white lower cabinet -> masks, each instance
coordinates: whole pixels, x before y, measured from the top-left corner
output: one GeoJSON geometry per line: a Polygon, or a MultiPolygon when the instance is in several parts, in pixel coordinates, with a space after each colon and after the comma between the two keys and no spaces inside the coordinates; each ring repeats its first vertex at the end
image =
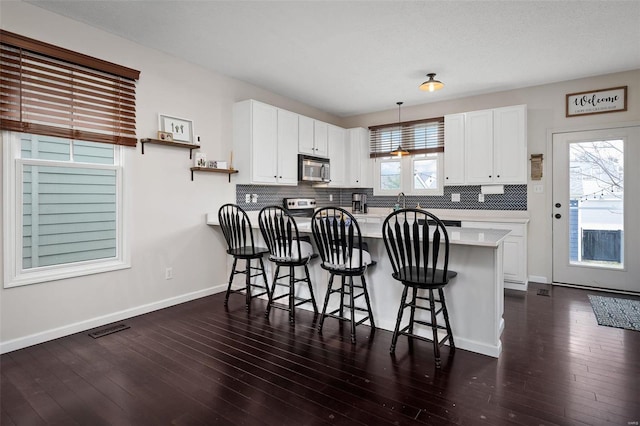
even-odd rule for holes
{"type": "Polygon", "coordinates": [[[512,231],[504,240],[504,272],[505,288],[526,291],[528,286],[527,259],[527,223],[495,222],[473,221],[462,221],[462,227],[469,228],[494,229],[506,229],[512,231]]]}

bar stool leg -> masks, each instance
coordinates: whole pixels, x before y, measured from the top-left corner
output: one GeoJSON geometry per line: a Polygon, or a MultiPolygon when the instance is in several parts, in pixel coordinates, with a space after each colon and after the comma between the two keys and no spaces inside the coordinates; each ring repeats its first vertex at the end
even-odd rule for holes
{"type": "Polygon", "coordinates": [[[410,316],[409,329],[408,328],[409,333],[413,333],[414,327],[414,320],[416,307],[417,299],[417,291],[418,291],[417,287],[413,287],[413,293],[412,297],[411,306],[410,316]]]}
{"type": "Polygon", "coordinates": [[[318,333],[322,335],[322,330],[324,322],[326,316],[326,312],[328,305],[331,292],[334,278],[335,274],[331,273],[325,297],[325,301],[323,307],[322,313],[319,324],[318,329],[318,333]]]}
{"type": "Polygon", "coordinates": [[[245,290],[246,296],[246,310],[250,312],[251,292],[251,259],[246,259],[246,269],[245,282],[246,292],[245,290]]]}
{"type": "Polygon", "coordinates": [[[343,276],[341,276],[340,298],[340,309],[339,313],[341,317],[344,317],[344,290],[346,283],[346,278],[343,274],[343,276]]]}
{"type": "Polygon", "coordinates": [[[349,276],[349,285],[350,307],[351,331],[351,343],[354,344],[356,343],[356,329],[355,312],[354,291],[353,280],[353,276],[349,276]]]}
{"type": "Polygon", "coordinates": [[[440,368],[441,364],[440,354],[439,341],[437,331],[437,324],[435,304],[433,290],[429,288],[429,299],[431,314],[431,325],[433,336],[433,341],[434,355],[436,364],[436,368],[440,368]]]}
{"type": "Polygon", "coordinates": [[[405,302],[407,297],[408,287],[404,285],[404,289],[401,298],[400,305],[397,317],[397,319],[394,331],[392,338],[391,348],[390,349],[390,353],[395,353],[395,349],[397,341],[399,330],[401,324],[403,313],[405,306],[405,302]]]}
{"type": "Polygon", "coordinates": [[[373,315],[369,296],[365,277],[362,274],[361,279],[361,280],[364,292],[365,299],[367,306],[370,324],[373,330],[374,328],[375,330],[375,323],[373,315]]]}
{"type": "Polygon", "coordinates": [[[453,351],[455,350],[455,346],[451,329],[449,319],[448,313],[445,301],[444,293],[443,288],[439,289],[439,294],[443,309],[443,314],[447,330],[447,332],[449,336],[450,350],[453,351]]]}
{"type": "Polygon", "coordinates": [[[272,294],[269,289],[268,278],[267,280],[266,270],[264,266],[263,258],[259,258],[259,261],[261,269],[265,287],[268,298],[268,301],[271,301],[272,297],[272,294]]]}
{"type": "Polygon", "coordinates": [[[225,297],[224,306],[228,306],[228,301],[231,290],[234,275],[235,275],[236,268],[237,262],[237,258],[234,257],[231,274],[230,274],[228,286],[225,297]]]}
{"type": "Polygon", "coordinates": [[[316,302],[314,295],[313,289],[311,285],[310,276],[307,264],[305,264],[304,267],[306,279],[309,289],[311,299],[315,315],[316,314],[318,314],[318,310],[316,302]]]}
{"type": "Polygon", "coordinates": [[[273,303],[273,296],[275,295],[276,285],[277,282],[279,277],[280,266],[276,265],[272,286],[272,288],[267,306],[265,313],[265,316],[268,317],[273,303]]]}
{"type": "Polygon", "coordinates": [[[294,286],[295,282],[294,267],[289,265],[289,320],[292,324],[295,323],[295,315],[294,311],[295,303],[295,291],[294,286]]]}

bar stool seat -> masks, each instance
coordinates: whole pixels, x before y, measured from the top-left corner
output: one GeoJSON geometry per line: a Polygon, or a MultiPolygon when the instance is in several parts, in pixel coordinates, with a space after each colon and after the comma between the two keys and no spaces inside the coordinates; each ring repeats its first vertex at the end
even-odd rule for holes
{"type": "Polygon", "coordinates": [[[373,314],[365,276],[367,268],[376,264],[367,250],[366,242],[363,242],[360,228],[355,218],[346,210],[335,207],[328,207],[317,210],[314,214],[311,222],[312,232],[322,260],[321,267],[329,272],[330,276],[318,330],[322,334],[324,320],[328,317],[351,323],[351,342],[356,343],[356,326],[368,321],[372,329],[375,330],[375,322],[373,314]],[[331,296],[337,292],[340,296],[339,307],[327,313],[331,296]],[[364,296],[365,307],[356,306],[355,300],[364,296]],[[333,288],[334,277],[339,275],[341,282],[337,288],[333,288]],[[355,312],[365,312],[365,316],[357,321],[355,316],[355,312]],[[354,277],[360,277],[360,285],[354,283],[354,277]],[[349,297],[349,303],[345,305],[345,294],[349,297]],[[344,307],[348,308],[348,317],[345,313],[344,307]]]}
{"type": "Polygon", "coordinates": [[[451,353],[455,352],[455,347],[443,289],[458,273],[448,269],[449,245],[448,233],[441,220],[431,213],[418,209],[403,209],[390,214],[383,223],[383,240],[393,268],[392,277],[404,285],[391,345],[390,352],[394,354],[399,334],[412,338],[432,342],[436,367],[441,368],[440,347],[448,341],[451,353]],[[416,324],[431,328],[432,338],[417,334],[414,329],[416,324]],[[429,320],[416,319],[416,309],[430,312],[429,320]],[[410,308],[409,322],[401,328],[403,314],[406,308],[410,308]],[[427,297],[418,295],[419,290],[428,292],[427,297]],[[407,302],[408,290],[412,289],[411,299],[407,302]],[[444,337],[439,337],[439,330],[444,331],[444,337]],[[444,321],[444,325],[438,319],[439,315],[444,321]]]}
{"type": "Polygon", "coordinates": [[[318,310],[309,274],[308,265],[311,260],[319,256],[314,253],[309,236],[300,236],[295,219],[286,210],[279,206],[268,206],[261,210],[258,217],[259,226],[269,252],[269,258],[276,266],[271,293],[272,297],[268,303],[265,315],[268,316],[272,307],[288,311],[290,322],[295,323],[295,307],[310,302],[316,315],[318,310]],[[302,297],[296,294],[296,283],[307,282],[309,297],[302,297]],[[295,267],[304,267],[304,276],[300,278],[296,277],[295,267]],[[286,287],[286,292],[276,296],[276,286],[286,287]],[[286,297],[289,302],[285,305],[273,303],[286,297]],[[284,275],[280,274],[282,268],[287,271],[284,275]]]}
{"type": "Polygon", "coordinates": [[[266,295],[271,301],[271,294],[269,290],[268,283],[262,257],[270,251],[266,247],[256,246],[250,221],[246,212],[236,204],[225,204],[219,209],[218,216],[219,222],[227,244],[227,253],[233,257],[233,264],[225,297],[224,306],[228,306],[228,300],[231,293],[237,293],[244,294],[246,299],[246,309],[250,310],[250,299],[266,295]],[[233,280],[236,274],[245,274],[245,287],[241,290],[232,289],[233,280]],[[244,270],[237,269],[238,260],[246,260],[246,266],[244,270]],[[259,275],[263,278],[263,284],[251,280],[259,275]],[[253,286],[264,290],[257,293],[252,292],[253,286]],[[258,267],[251,266],[252,260],[258,260],[258,267]]]}

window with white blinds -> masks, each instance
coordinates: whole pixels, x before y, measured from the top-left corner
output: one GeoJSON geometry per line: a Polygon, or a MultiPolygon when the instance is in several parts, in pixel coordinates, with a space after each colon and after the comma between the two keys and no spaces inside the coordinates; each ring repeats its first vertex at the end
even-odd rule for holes
{"type": "Polygon", "coordinates": [[[370,158],[390,156],[392,151],[396,149],[400,146],[412,154],[420,154],[440,152],[444,152],[444,117],[389,124],[373,126],[369,127],[370,133],[370,158]]]}

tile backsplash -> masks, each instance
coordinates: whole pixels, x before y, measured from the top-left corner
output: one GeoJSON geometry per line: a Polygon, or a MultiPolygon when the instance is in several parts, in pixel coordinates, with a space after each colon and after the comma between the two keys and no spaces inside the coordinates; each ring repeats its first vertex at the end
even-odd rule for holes
{"type": "MultiPolygon", "coordinates": [[[[397,196],[373,196],[373,188],[320,188],[309,185],[285,186],[243,185],[237,184],[236,189],[236,201],[244,210],[259,210],[268,205],[282,205],[283,198],[315,198],[319,207],[332,205],[351,206],[351,193],[360,192],[367,194],[367,202],[369,207],[392,208],[397,200],[397,196]],[[246,203],[246,195],[257,195],[256,203],[246,203]],[[329,201],[332,195],[333,200],[329,201]]],[[[406,196],[406,207],[414,207],[419,203],[421,207],[428,209],[497,210],[527,211],[527,185],[505,185],[503,194],[485,194],[485,202],[478,202],[478,195],[481,191],[480,186],[445,186],[443,196],[406,196]],[[460,194],[460,202],[451,202],[451,194],[460,194]]]]}

